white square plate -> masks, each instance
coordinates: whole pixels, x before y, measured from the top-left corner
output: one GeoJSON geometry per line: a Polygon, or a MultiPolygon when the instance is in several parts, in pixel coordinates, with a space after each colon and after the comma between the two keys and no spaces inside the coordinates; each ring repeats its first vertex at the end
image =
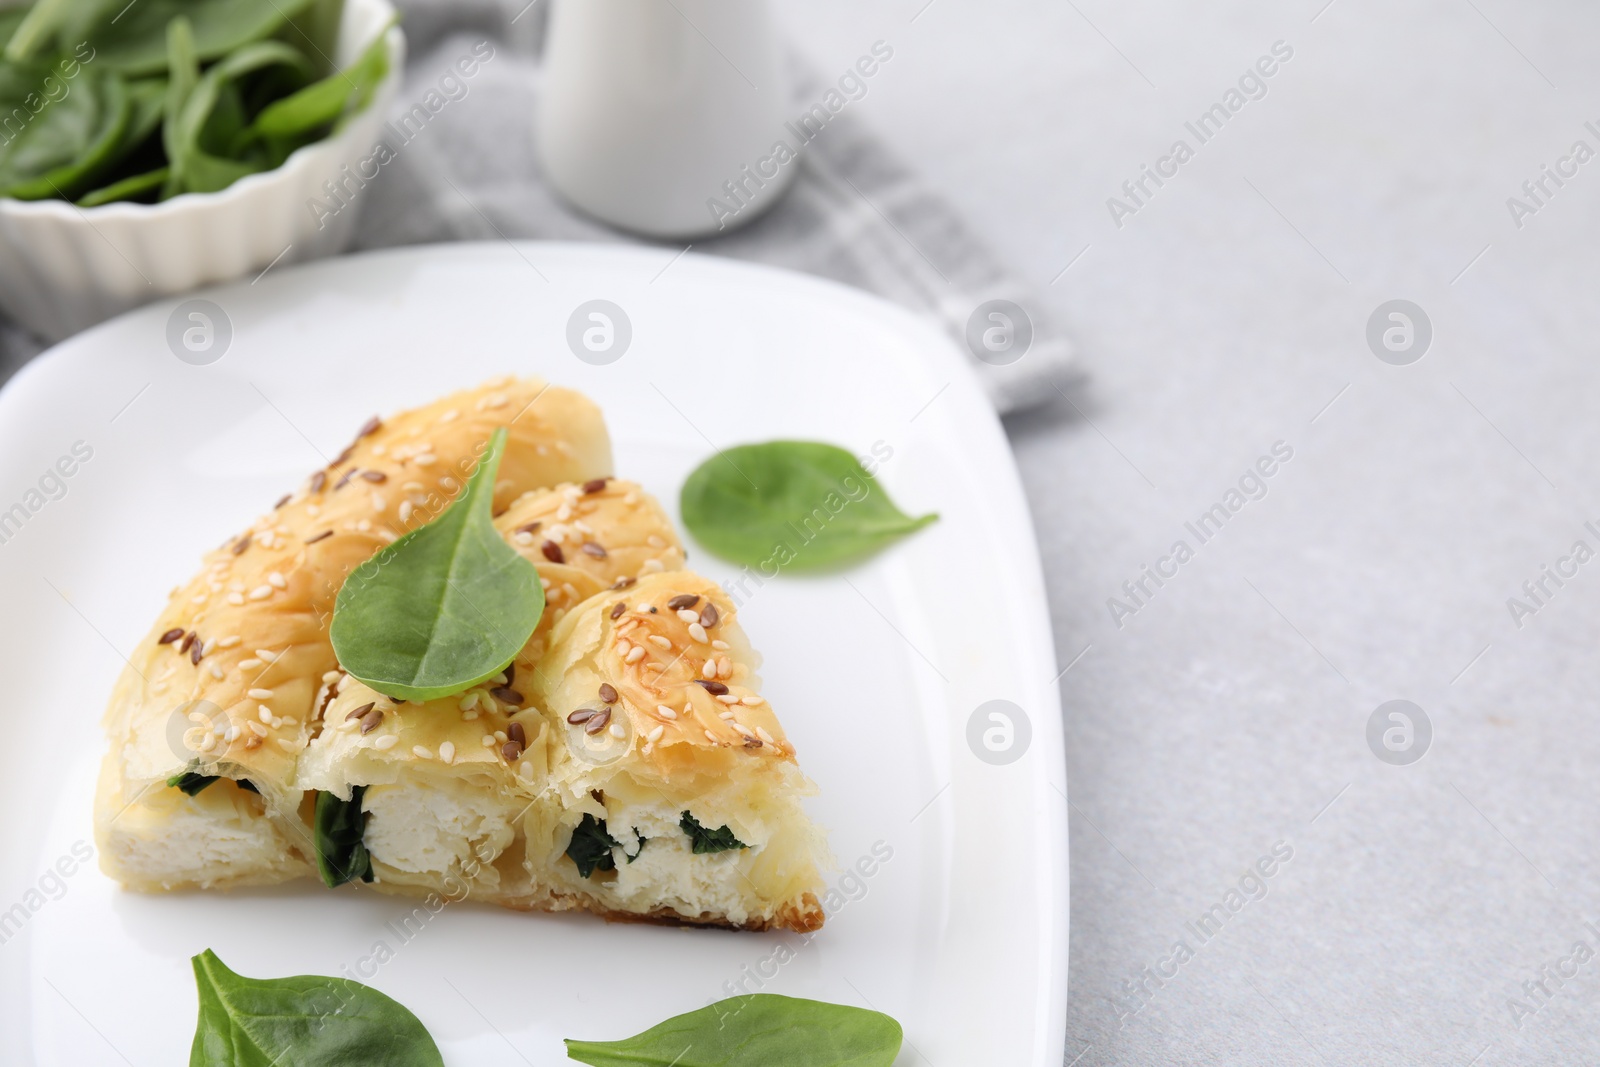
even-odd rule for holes
{"type": "MultiPolygon", "coordinates": [[[[226,354],[204,366],[178,360],[167,340],[177,300],[154,304],[70,340],[28,367],[0,393],[0,514],[20,503],[0,545],[6,743],[0,747],[0,1062],[55,1067],[183,1063],[194,1030],[195,996],[188,958],[208,946],[245,975],[350,974],[401,1000],[431,1029],[451,1065],[566,1064],[561,1038],[616,1039],[735,992],[762,990],[872,1007],[899,1018],[909,1039],[900,1064],[1059,1066],[1067,995],[1068,880],[1064,756],[1049,623],[1028,512],[1004,436],[965,359],[937,330],[880,300],[812,278],[668,251],[530,243],[440,246],[323,262],[206,293],[232,325],[226,354]],[[718,446],[790,436],[836,442],[859,454],[891,452],[878,477],[906,512],[939,511],[940,521],[845,573],[745,583],[741,619],[764,658],[765,690],[822,793],[811,805],[840,863],[826,928],[811,938],[630,925],[456,904],[411,930],[398,923],[414,905],[389,896],[303,884],[269,891],[145,896],[123,892],[80,857],[92,843],[89,797],[103,743],[98,718],[123,658],[204,549],[222,541],[341,448],[361,421],[506,372],[535,374],[589,393],[607,412],[620,475],[640,481],[674,511],[682,478],[718,446]],[[597,297],[624,308],[633,336],[622,358],[601,367],[577,359],[566,340],[574,309],[597,297]],[[975,712],[991,699],[1017,705],[1008,725],[975,712]],[[62,479],[45,474],[74,449],[93,452],[62,479]]],[[[690,544],[691,565],[726,583],[739,572],[690,544]]]]}

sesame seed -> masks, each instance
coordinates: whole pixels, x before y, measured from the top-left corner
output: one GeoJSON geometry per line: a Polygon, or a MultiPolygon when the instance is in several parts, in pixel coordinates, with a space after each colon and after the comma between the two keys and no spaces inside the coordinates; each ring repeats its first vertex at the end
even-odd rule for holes
{"type": "Polygon", "coordinates": [[[680,619],[686,623],[690,623],[697,624],[699,617],[697,613],[689,609],[685,608],[677,610],[677,614],[680,619]]]}
{"type": "Polygon", "coordinates": [[[205,592],[202,592],[195,595],[192,599],[192,603],[198,604],[203,603],[208,598],[209,594],[205,592]]]}
{"type": "Polygon", "coordinates": [[[673,709],[663,704],[658,704],[656,711],[663,718],[670,720],[676,720],[679,714],[673,709]]]}
{"type": "Polygon", "coordinates": [[[740,723],[735,720],[730,720],[730,725],[744,737],[749,737],[754,736],[749,728],[740,723]]]}
{"type": "Polygon", "coordinates": [[[238,729],[237,725],[229,723],[226,727],[222,736],[224,741],[230,743],[236,739],[238,735],[238,729]]]}
{"type": "Polygon", "coordinates": [[[495,739],[502,743],[508,740],[508,734],[502,730],[493,731],[495,739]]]}
{"type": "Polygon", "coordinates": [[[298,747],[297,739],[281,737],[276,739],[277,745],[286,752],[294,752],[298,747]]]}
{"type": "Polygon", "coordinates": [[[702,671],[706,679],[714,679],[718,673],[714,660],[708,659],[703,666],[702,671]]]}
{"type": "Polygon", "coordinates": [[[739,703],[738,695],[724,693],[716,696],[715,699],[724,704],[735,704],[739,703]]]}
{"type": "Polygon", "coordinates": [[[270,708],[264,705],[258,705],[258,717],[262,723],[270,723],[273,718],[273,714],[270,708]]]}
{"type": "Polygon", "coordinates": [[[321,677],[321,681],[326,684],[330,684],[339,680],[342,676],[342,672],[338,670],[330,670],[323,673],[321,677]]]}
{"type": "Polygon", "coordinates": [[[726,655],[721,655],[717,657],[719,676],[726,678],[732,677],[733,671],[731,662],[726,655]]]}
{"type": "Polygon", "coordinates": [[[280,658],[281,653],[270,650],[258,649],[253,651],[257,658],[267,662],[275,662],[280,658]]]}
{"type": "Polygon", "coordinates": [[[664,734],[664,725],[657,725],[648,732],[646,736],[648,741],[652,743],[660,740],[664,734]]]}
{"type": "Polygon", "coordinates": [[[257,587],[249,592],[249,599],[255,601],[263,600],[271,596],[273,592],[273,588],[269,585],[264,584],[257,587]]]}
{"type": "Polygon", "coordinates": [[[493,747],[496,743],[495,737],[491,734],[487,733],[481,736],[480,740],[483,747],[493,747]]]}
{"type": "Polygon", "coordinates": [[[240,661],[238,665],[240,669],[246,671],[253,670],[262,666],[262,661],[255,658],[247,658],[240,661]]]}
{"type": "Polygon", "coordinates": [[[414,745],[411,750],[414,755],[421,759],[432,759],[433,755],[432,751],[426,747],[421,745],[414,745]]]}
{"type": "Polygon", "coordinates": [[[725,720],[732,720],[734,717],[734,712],[726,708],[718,712],[719,717],[725,720]]]}
{"type": "Polygon", "coordinates": [[[398,742],[398,736],[394,734],[386,734],[377,739],[372,746],[379,750],[386,750],[395,746],[398,742]]]}
{"type": "Polygon", "coordinates": [[[629,664],[635,664],[645,656],[645,649],[641,646],[633,646],[625,657],[625,662],[629,664]]]}
{"type": "Polygon", "coordinates": [[[690,636],[698,643],[704,644],[708,642],[708,636],[704,628],[697,620],[689,624],[688,629],[690,636]]]}
{"type": "Polygon", "coordinates": [[[565,522],[571,519],[573,515],[571,504],[563,503],[559,508],[556,514],[556,519],[560,522],[565,522]]]}
{"type": "Polygon", "coordinates": [[[755,731],[757,737],[767,744],[776,744],[772,736],[763,728],[758,726],[755,731]]]}
{"type": "Polygon", "coordinates": [[[461,718],[465,721],[474,721],[479,718],[479,713],[475,708],[462,713],[461,718]]]}
{"type": "Polygon", "coordinates": [[[387,502],[385,495],[376,492],[371,495],[371,503],[374,510],[380,512],[386,510],[387,502]]]}
{"type": "Polygon", "coordinates": [[[657,559],[648,559],[640,566],[640,575],[659,573],[665,572],[665,568],[661,561],[657,559]]]}
{"type": "Polygon", "coordinates": [[[277,589],[282,590],[287,588],[287,581],[280,572],[274,571],[268,574],[268,584],[277,589]]]}
{"type": "Polygon", "coordinates": [[[713,648],[722,651],[729,650],[731,647],[728,642],[720,639],[716,639],[711,642],[713,648]]]}
{"type": "Polygon", "coordinates": [[[372,524],[368,519],[362,518],[356,524],[356,529],[361,532],[370,532],[372,528],[372,524]]]}
{"type": "Polygon", "coordinates": [[[626,736],[626,731],[620,721],[616,722],[612,722],[608,731],[612,737],[620,740],[626,736]]]}
{"type": "Polygon", "coordinates": [[[430,466],[437,462],[437,457],[430,453],[426,453],[413,457],[412,462],[419,466],[425,467],[430,466]]]}
{"type": "Polygon", "coordinates": [[[711,730],[707,729],[704,734],[708,741],[715,743],[717,739],[711,730]]]}
{"type": "Polygon", "coordinates": [[[455,745],[450,741],[446,740],[440,745],[439,752],[439,756],[441,760],[447,763],[453,762],[455,755],[455,745]]]}
{"type": "Polygon", "coordinates": [[[238,646],[241,642],[241,638],[237,635],[230,635],[219,639],[214,642],[215,646],[220,649],[229,649],[238,646]]]}
{"type": "Polygon", "coordinates": [[[225,599],[228,604],[235,606],[243,605],[246,602],[244,596],[238,592],[230,592],[225,599]]]}
{"type": "Polygon", "coordinates": [[[220,680],[226,675],[219,663],[213,662],[209,664],[209,669],[211,676],[215,679],[220,680]]]}
{"type": "Polygon", "coordinates": [[[531,763],[524,761],[519,765],[518,772],[519,776],[524,779],[532,779],[534,771],[531,763]]]}
{"type": "Polygon", "coordinates": [[[662,548],[666,546],[666,541],[657,534],[651,533],[646,541],[651,547],[658,548],[662,548]]]}
{"type": "Polygon", "coordinates": [[[250,722],[246,724],[248,729],[254,734],[259,737],[266,737],[269,732],[268,727],[259,722],[250,722]]]}
{"type": "Polygon", "coordinates": [[[411,501],[407,500],[402,502],[398,510],[398,518],[403,523],[408,521],[412,515],[414,510],[414,506],[411,501]]]}
{"type": "Polygon", "coordinates": [[[478,691],[474,690],[462,696],[458,702],[458,708],[463,711],[471,710],[476,707],[479,697],[478,691]]]}
{"type": "Polygon", "coordinates": [[[669,650],[673,647],[671,641],[667,638],[661,635],[653,635],[648,635],[648,640],[662,649],[669,650]]]}
{"type": "Polygon", "coordinates": [[[274,696],[274,691],[269,688],[250,688],[246,694],[249,698],[257,700],[271,700],[274,696]]]}

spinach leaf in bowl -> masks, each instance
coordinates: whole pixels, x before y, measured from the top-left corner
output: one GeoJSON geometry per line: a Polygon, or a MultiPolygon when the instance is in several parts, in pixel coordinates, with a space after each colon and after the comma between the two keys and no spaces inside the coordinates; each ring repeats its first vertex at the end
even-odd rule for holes
{"type": "Polygon", "coordinates": [[[381,27],[349,68],[336,72],[329,57],[334,50],[344,0],[60,0],[34,0],[33,4],[0,13],[0,197],[73,199],[86,208],[125,199],[147,201],[224,189],[245,176],[280,167],[295,150],[335,134],[358,112],[367,108],[390,72],[388,26],[381,27]]]}
{"type": "Polygon", "coordinates": [[[130,75],[149,75],[164,72],[167,61],[167,26],[179,17],[187,20],[193,28],[196,51],[202,64],[218,60],[246,45],[281,35],[291,38],[299,35],[285,32],[293,18],[304,13],[314,0],[141,0],[130,6],[123,0],[99,4],[92,21],[64,24],[57,41],[63,48],[84,39],[96,52],[95,62],[130,75]]]}
{"type": "Polygon", "coordinates": [[[130,118],[131,106],[126,86],[119,76],[84,70],[68,82],[53,65],[29,63],[25,64],[0,64],[0,134],[0,195],[21,199],[38,199],[71,195],[86,188],[112,158],[130,118]]]}
{"type": "Polygon", "coordinates": [[[243,47],[206,70],[176,107],[170,92],[163,136],[169,159],[169,172],[164,192],[168,196],[184,192],[212,192],[225,188],[241,177],[273,167],[282,160],[273,161],[263,153],[247,151],[247,118],[240,81],[246,77],[275,67],[302,78],[310,74],[311,65],[303,54],[281,42],[260,42],[243,47]]]}

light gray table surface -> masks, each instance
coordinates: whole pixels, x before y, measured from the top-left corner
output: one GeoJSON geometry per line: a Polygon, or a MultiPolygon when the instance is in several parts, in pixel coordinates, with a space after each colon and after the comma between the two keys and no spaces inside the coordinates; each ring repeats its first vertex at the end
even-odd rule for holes
{"type": "Polygon", "coordinates": [[[1071,816],[1071,974],[1066,1061],[1081,1064],[1590,1064],[1600,1061],[1600,809],[1593,771],[1600,759],[1600,561],[1562,563],[1578,540],[1600,552],[1599,419],[1594,305],[1600,162],[1561,164],[1578,140],[1598,151],[1600,9],[1574,1],[1446,0],[1174,3],[1012,0],[782,0],[785,22],[821,70],[841,70],[880,38],[897,52],[857,106],[1022,274],[1042,287],[1079,344],[1083,377],[1046,409],[1006,420],[1033,509],[1062,666],[1071,816]],[[1433,324],[1431,347],[1407,367],[1380,362],[1365,339],[1368,316],[1397,297],[1416,302],[1433,324]],[[1414,701],[1433,726],[1425,756],[1408,766],[1380,762],[1366,740],[1369,716],[1390,699],[1414,701]],[[1280,40],[1294,53],[1207,144],[1185,130],[1280,40]],[[1281,440],[1294,454],[1203,546],[1187,528],[1281,440]],[[1183,138],[1196,153],[1117,227],[1106,201],[1183,138]],[[1293,854],[1204,942],[1190,926],[1280,842],[1293,854]],[[1106,602],[1183,539],[1195,555],[1118,627],[1106,602]],[[1532,202],[1520,188],[1546,165],[1578,172],[1532,202]],[[1546,565],[1578,572],[1534,601],[1521,591],[1546,565]]]}

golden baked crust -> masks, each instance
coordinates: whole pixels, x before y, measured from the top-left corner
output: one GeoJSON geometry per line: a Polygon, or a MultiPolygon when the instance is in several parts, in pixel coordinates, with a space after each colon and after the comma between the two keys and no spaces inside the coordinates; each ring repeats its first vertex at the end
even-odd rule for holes
{"type": "Polygon", "coordinates": [[[311,810],[320,791],[350,800],[360,788],[367,849],[380,892],[484,901],[521,910],[586,910],[611,920],[808,931],[824,922],[817,896],[827,846],[798,803],[813,790],[759,685],[758,659],[720,587],[683,569],[685,554],[666,511],[636,484],[610,477],[610,447],[598,410],[576,393],[509,378],[364,427],[353,444],[248,530],[207,555],[201,573],[177,590],[117,684],[105,720],[113,744],[102,769],[95,819],[104,869],[133,889],[265,885],[316,873],[311,810]],[[436,516],[459,493],[497,426],[510,431],[492,502],[497,530],[538,569],[547,605],[534,634],[503,674],[460,694],[419,704],[393,699],[340,672],[327,634],[344,576],[386,544],[436,516]],[[223,778],[190,797],[167,782],[184,771],[223,778]],[[580,868],[575,841],[581,831],[605,853],[580,868]]]}
{"type": "MultiPolygon", "coordinates": [[[[187,769],[251,781],[283,832],[301,837],[296,761],[313,735],[327,682],[337,666],[327,632],[334,602],[347,572],[403,533],[430,520],[458,494],[495,429],[505,426],[509,436],[495,486],[497,509],[534,488],[610,475],[610,443],[599,409],[582,395],[532,379],[505,378],[384,420],[368,420],[351,445],[239,535],[206,555],[200,573],[170,594],[167,606],[131,655],[103,717],[118,767],[101,789],[133,793],[163,787],[168,778],[187,769]]],[[[116,855],[111,826],[100,826],[103,855],[116,855]]]]}

